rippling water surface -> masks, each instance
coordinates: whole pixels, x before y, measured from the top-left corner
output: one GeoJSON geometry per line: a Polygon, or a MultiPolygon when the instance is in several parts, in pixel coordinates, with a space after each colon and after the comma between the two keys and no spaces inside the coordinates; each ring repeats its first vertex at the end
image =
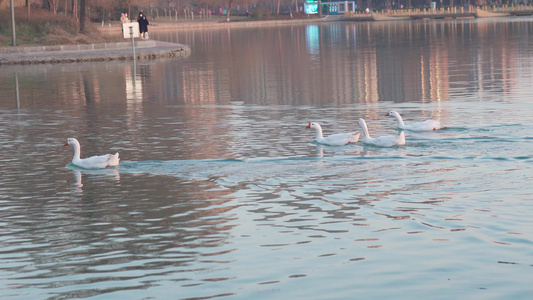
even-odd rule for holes
{"type": "Polygon", "coordinates": [[[152,33],[153,38],[192,45],[191,57],[161,61],[119,62],[1,67],[0,78],[0,297],[8,299],[198,299],[221,298],[252,299],[399,299],[530,299],[533,295],[533,223],[532,219],[533,109],[531,82],[533,75],[533,18],[512,19],[367,23],[334,23],[258,28],[215,29],[152,33]],[[406,146],[383,148],[352,144],[339,148],[313,143],[314,133],[305,127],[309,121],[321,122],[326,134],[359,130],[357,119],[366,118],[372,136],[395,134],[395,121],[383,115],[392,109],[400,111],[407,123],[437,117],[445,128],[434,132],[406,133],[406,146]],[[67,137],[76,137],[82,145],[82,157],[120,151],[121,166],[100,170],[83,170],[69,164],[74,150],[63,146],[67,137]]]}

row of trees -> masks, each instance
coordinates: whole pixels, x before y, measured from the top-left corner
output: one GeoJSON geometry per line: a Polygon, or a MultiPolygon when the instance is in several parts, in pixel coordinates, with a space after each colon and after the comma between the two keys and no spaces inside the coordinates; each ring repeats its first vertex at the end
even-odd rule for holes
{"type": "MultiPolygon", "coordinates": [[[[219,11],[221,7],[226,14],[228,22],[233,9],[238,6],[242,14],[249,13],[249,8],[262,7],[278,14],[284,10],[292,11],[298,9],[298,0],[14,0],[17,2],[25,1],[24,6],[28,8],[28,15],[31,7],[42,8],[48,9],[52,14],[62,14],[73,17],[80,21],[80,28],[85,21],[85,17],[89,17],[93,20],[97,19],[102,21],[111,20],[119,20],[121,12],[127,12],[130,17],[140,11],[150,14],[155,12],[151,17],[159,17],[161,15],[166,17],[175,16],[180,16],[184,17],[192,15],[191,13],[219,11]]],[[[0,8],[4,2],[10,0],[0,0],[0,8]]],[[[306,0],[300,0],[301,3],[306,0]]]]}
{"type": "MultiPolygon", "coordinates": [[[[142,10],[153,18],[161,15],[167,17],[190,16],[192,12],[202,11],[207,12],[218,11],[222,7],[226,13],[227,21],[230,21],[230,14],[234,8],[239,7],[242,14],[247,14],[258,9],[267,10],[276,15],[286,11],[292,15],[292,11],[298,11],[299,7],[305,0],[18,0],[19,3],[24,1],[30,15],[30,6],[46,8],[54,14],[63,14],[79,20],[80,31],[85,31],[87,16],[94,20],[118,20],[121,12],[128,12],[129,16],[142,10]]],[[[429,7],[432,1],[436,1],[439,6],[494,4],[528,3],[532,0],[355,0],[357,7],[362,10],[366,8],[381,9],[429,7]]],[[[4,2],[10,0],[0,0],[0,8],[4,2]]]]}

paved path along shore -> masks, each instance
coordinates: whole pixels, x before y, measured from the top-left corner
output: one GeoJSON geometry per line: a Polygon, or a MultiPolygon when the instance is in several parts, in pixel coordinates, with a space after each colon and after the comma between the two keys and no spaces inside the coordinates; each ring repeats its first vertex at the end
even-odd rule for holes
{"type": "MultiPolygon", "coordinates": [[[[128,42],[122,42],[95,44],[67,45],[42,46],[24,47],[10,47],[0,48],[0,65],[27,64],[56,63],[97,61],[120,60],[133,60],[133,52],[131,40],[128,42]]],[[[145,59],[165,57],[175,57],[190,55],[190,49],[187,45],[164,42],[152,40],[142,41],[135,41],[135,55],[137,59],[145,59]]]]}

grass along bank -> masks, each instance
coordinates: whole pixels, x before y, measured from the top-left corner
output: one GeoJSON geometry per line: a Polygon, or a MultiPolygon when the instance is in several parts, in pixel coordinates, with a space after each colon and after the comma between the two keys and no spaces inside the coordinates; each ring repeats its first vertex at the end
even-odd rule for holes
{"type": "MultiPolygon", "coordinates": [[[[100,23],[88,23],[86,33],[79,33],[79,26],[78,21],[60,14],[53,14],[46,10],[32,9],[28,20],[26,8],[15,9],[16,46],[25,46],[91,44],[111,42],[120,42],[125,41],[121,34],[119,21],[100,23]]],[[[148,20],[151,25],[149,31],[166,28],[186,28],[212,26],[229,26],[245,23],[249,24],[264,25],[266,21],[275,24],[279,22],[309,21],[318,20],[317,16],[310,16],[303,14],[283,15],[275,15],[264,13],[256,13],[249,16],[236,15],[231,17],[231,21],[227,23],[225,15],[211,15],[208,19],[197,16],[193,18],[180,18],[162,17],[148,20]]],[[[11,18],[9,10],[2,10],[0,14],[0,47],[7,47],[12,46],[11,33],[11,18]]]]}
{"type": "MultiPolygon", "coordinates": [[[[95,24],[88,23],[86,33],[79,33],[79,25],[75,19],[58,14],[54,15],[45,10],[32,9],[29,20],[26,9],[15,9],[15,16],[16,46],[44,45],[56,45],[87,44],[124,41],[121,37],[117,35],[102,34],[95,24]]],[[[0,13],[0,47],[12,46],[11,15],[9,10],[2,10],[0,13]]]]}

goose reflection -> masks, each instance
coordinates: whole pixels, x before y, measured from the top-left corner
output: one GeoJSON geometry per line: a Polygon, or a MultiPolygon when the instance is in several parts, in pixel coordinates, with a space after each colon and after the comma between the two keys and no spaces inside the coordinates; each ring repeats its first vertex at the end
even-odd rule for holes
{"type": "Polygon", "coordinates": [[[329,146],[314,142],[312,142],[316,147],[315,153],[315,157],[318,158],[324,158],[325,153],[329,153],[329,155],[333,155],[342,154],[348,153],[353,154],[354,149],[358,149],[357,147],[353,148],[347,147],[343,147],[329,146]]]}
{"type": "Polygon", "coordinates": [[[321,144],[316,144],[316,152],[315,154],[317,158],[323,158],[324,156],[324,150],[325,146],[321,144]]]}
{"type": "Polygon", "coordinates": [[[76,194],[83,194],[83,178],[82,174],[101,175],[113,177],[113,180],[120,181],[120,173],[118,168],[95,169],[87,170],[78,168],[74,166],[68,165],[68,167],[72,169],[74,177],[74,182],[71,184],[72,188],[72,192],[76,194]]]}
{"type": "Polygon", "coordinates": [[[80,170],[78,169],[74,169],[71,171],[73,171],[75,182],[72,184],[71,185],[73,188],[73,192],[77,194],[83,194],[83,188],[82,190],[83,185],[82,180],[82,175],[80,170]]]}

